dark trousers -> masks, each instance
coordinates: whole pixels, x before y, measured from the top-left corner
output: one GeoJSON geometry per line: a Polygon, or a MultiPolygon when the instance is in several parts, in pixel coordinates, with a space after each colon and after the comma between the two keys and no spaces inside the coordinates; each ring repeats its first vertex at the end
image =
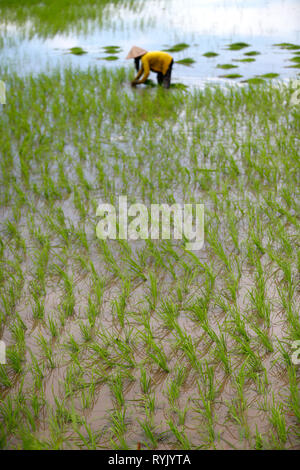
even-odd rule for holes
{"type": "Polygon", "coordinates": [[[164,75],[160,72],[157,73],[157,80],[158,84],[163,86],[165,88],[169,88],[170,86],[171,80],[171,76],[173,64],[174,61],[172,60],[168,69],[165,75],[164,75]]]}

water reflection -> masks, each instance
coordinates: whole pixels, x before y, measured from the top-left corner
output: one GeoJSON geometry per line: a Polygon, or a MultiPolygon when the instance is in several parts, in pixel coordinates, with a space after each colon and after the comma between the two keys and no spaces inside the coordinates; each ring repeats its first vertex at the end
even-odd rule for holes
{"type": "Polygon", "coordinates": [[[233,70],[244,79],[268,73],[279,73],[281,78],[296,77],[298,69],[288,68],[291,64],[290,60],[293,56],[293,51],[280,49],[272,44],[283,42],[299,43],[300,4],[298,0],[150,0],[145,1],[134,1],[135,9],[130,8],[130,2],[118,4],[108,4],[101,13],[101,22],[98,18],[92,19],[95,13],[78,18],[78,24],[73,24],[70,32],[66,24],[66,30],[53,35],[50,28],[49,37],[45,37],[45,31],[34,17],[28,18],[25,23],[19,24],[7,22],[1,26],[2,45],[1,52],[1,65],[16,68],[21,73],[44,71],[49,67],[75,64],[83,69],[91,65],[114,67],[122,65],[130,66],[125,57],[132,44],[137,44],[148,50],[158,50],[182,41],[190,45],[188,49],[173,54],[176,61],[190,56],[196,61],[191,67],[175,64],[173,79],[188,84],[204,82],[213,79],[227,81],[221,78],[222,70],[217,65],[232,64],[239,66],[233,70]],[[97,60],[105,55],[102,48],[108,45],[118,45],[121,49],[117,60],[110,62],[97,60]],[[250,44],[249,48],[236,51],[226,49],[227,44],[237,41],[243,41],[250,44]],[[81,47],[88,53],[80,56],[73,55],[68,52],[74,47],[81,47]],[[252,57],[253,61],[244,61],[248,51],[257,51],[262,54],[252,57]],[[218,52],[218,56],[209,58],[202,55],[209,51],[218,52]]]}

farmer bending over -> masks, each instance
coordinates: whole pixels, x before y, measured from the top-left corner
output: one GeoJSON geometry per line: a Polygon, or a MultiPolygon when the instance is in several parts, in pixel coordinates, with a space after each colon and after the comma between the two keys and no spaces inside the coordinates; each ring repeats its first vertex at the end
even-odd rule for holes
{"type": "Polygon", "coordinates": [[[129,59],[133,58],[135,62],[135,66],[138,73],[134,80],[131,83],[132,87],[146,82],[151,70],[152,71],[157,73],[157,82],[165,88],[169,88],[170,86],[172,69],[173,63],[173,59],[171,55],[165,52],[160,51],[156,51],[148,52],[145,50],[136,46],[133,46],[125,59],[129,59]],[[140,80],[140,78],[143,74],[143,76],[140,80]],[[141,62],[141,68],[140,65],[140,60],[141,62]]]}

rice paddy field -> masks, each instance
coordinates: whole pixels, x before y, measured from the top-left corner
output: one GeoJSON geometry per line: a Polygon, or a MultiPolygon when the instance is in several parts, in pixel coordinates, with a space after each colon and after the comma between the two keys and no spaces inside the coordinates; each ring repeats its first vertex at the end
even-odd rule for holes
{"type": "MultiPolygon", "coordinates": [[[[241,16],[233,17],[232,30],[196,31],[193,9],[202,2],[185,2],[190,7],[179,16],[181,1],[76,1],[1,1],[0,6],[0,79],[6,84],[6,103],[0,105],[0,338],[6,344],[6,363],[0,365],[0,449],[162,449],[254,449],[259,450],[300,449],[300,368],[294,349],[300,340],[299,294],[299,103],[294,91],[299,67],[300,37],[292,23],[299,12],[293,0],[281,16],[292,18],[288,32],[276,25],[276,32],[259,32],[243,22],[245,17],[253,21],[254,13],[246,8],[259,2],[233,2],[241,16]],[[183,239],[100,240],[96,235],[98,203],[111,203],[117,207],[119,195],[127,195],[128,203],[205,204],[205,242],[201,251],[186,251],[183,239]],[[164,90],[153,81],[137,89],[129,87],[135,73],[132,63],[123,59],[134,43],[149,49],[171,49],[175,60],[171,89],[164,90]],[[153,32],[171,17],[169,30],[164,29],[160,38],[153,32]],[[178,62],[189,58],[193,60],[187,66],[178,62]],[[228,70],[241,76],[226,78],[228,70]],[[244,34],[236,26],[242,23],[244,34]]],[[[224,15],[226,3],[213,1],[217,25],[219,8],[224,15]]],[[[281,0],[264,3],[280,10],[281,0]]],[[[209,8],[202,18],[209,18],[209,8]]]]}

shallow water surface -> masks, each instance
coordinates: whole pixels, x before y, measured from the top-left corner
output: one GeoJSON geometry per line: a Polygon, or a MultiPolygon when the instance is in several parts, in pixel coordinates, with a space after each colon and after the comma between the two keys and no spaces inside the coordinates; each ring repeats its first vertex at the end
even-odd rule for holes
{"type": "Polygon", "coordinates": [[[299,49],[284,49],[273,44],[288,43],[299,45],[300,41],[299,23],[300,17],[300,5],[298,0],[266,0],[262,1],[222,0],[153,0],[137,0],[133,6],[128,2],[106,5],[100,20],[85,18],[77,24],[65,25],[64,31],[58,33],[42,28],[36,17],[27,16],[26,21],[17,23],[8,19],[4,9],[0,26],[0,36],[2,36],[1,65],[16,68],[24,74],[34,72],[45,71],[57,65],[62,66],[73,64],[84,69],[92,65],[111,67],[132,66],[125,58],[131,46],[136,44],[148,50],[158,50],[168,48],[183,42],[189,46],[181,51],[172,53],[176,61],[191,57],[195,62],[191,65],[175,64],[173,71],[173,81],[199,85],[211,80],[224,82],[233,81],[242,81],[255,76],[272,73],[283,79],[297,76],[298,69],[289,67],[294,64],[291,60],[299,49]],[[238,50],[229,50],[228,45],[236,42],[243,42],[249,45],[238,50]],[[69,49],[80,46],[86,54],[72,54],[69,49]],[[104,50],[105,46],[119,46],[112,55],[111,50],[104,50]],[[203,56],[208,52],[218,53],[215,57],[203,56]],[[226,71],[226,64],[237,66],[226,71]],[[232,73],[238,77],[229,78],[232,73]],[[113,58],[117,60],[105,60],[113,58]]]}

